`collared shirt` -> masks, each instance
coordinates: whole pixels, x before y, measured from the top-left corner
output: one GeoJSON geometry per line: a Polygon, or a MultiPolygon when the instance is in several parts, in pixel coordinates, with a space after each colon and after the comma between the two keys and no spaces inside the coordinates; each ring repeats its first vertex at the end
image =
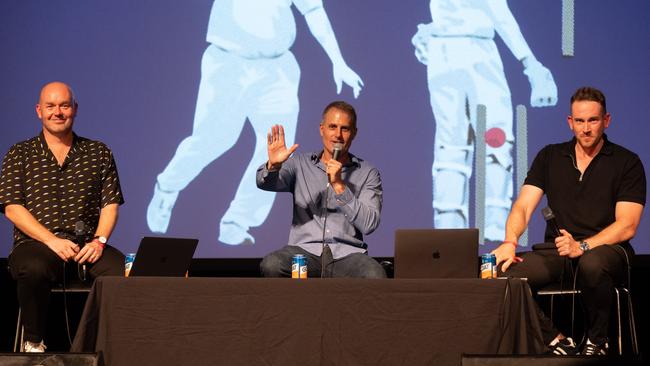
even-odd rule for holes
{"type": "MultiPolygon", "coordinates": [[[[16,144],[10,148],[3,161],[0,179],[0,210],[3,214],[7,205],[18,204],[24,207],[45,227],[57,236],[70,239],[74,238],[75,223],[83,220],[88,239],[94,235],[98,222],[101,208],[113,203],[121,204],[124,202],[120,186],[119,179],[112,153],[107,146],[102,143],[74,135],[73,142],[63,164],[59,166],[42,133],[32,139],[16,144]]],[[[14,246],[24,241],[31,238],[14,226],[14,246]]]]}
{"type": "MultiPolygon", "coordinates": [[[[646,197],[646,179],[643,165],[637,154],[609,141],[604,134],[604,143],[600,151],[592,160],[582,174],[577,167],[575,152],[576,138],[564,143],[548,145],[539,152],[532,164],[524,184],[533,185],[543,190],[547,197],[548,205],[554,212],[558,226],[572,234],[577,241],[597,234],[616,220],[615,213],[616,203],[624,201],[645,205],[646,197]]],[[[545,241],[552,242],[555,236],[551,228],[546,226],[545,241]]]]}
{"type": "Polygon", "coordinates": [[[351,154],[349,162],[343,166],[341,176],[346,186],[344,193],[337,194],[328,183],[325,165],[320,160],[321,153],[295,154],[282,164],[278,171],[269,171],[264,163],[257,171],[257,186],[263,190],[279,192],[291,192],[293,196],[293,217],[288,244],[299,246],[311,253],[319,256],[322,254],[323,230],[325,228],[324,242],[330,246],[333,257],[337,259],[353,253],[366,252],[367,245],[363,239],[363,235],[372,233],[379,226],[383,195],[380,176],[377,169],[363,160],[351,154]],[[324,202],[327,195],[327,215],[324,202]]]}

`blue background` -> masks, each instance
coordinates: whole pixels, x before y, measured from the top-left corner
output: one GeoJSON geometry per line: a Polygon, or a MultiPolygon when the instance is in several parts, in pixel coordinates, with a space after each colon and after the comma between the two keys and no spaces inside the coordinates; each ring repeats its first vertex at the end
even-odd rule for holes
{"type": "MultiPolygon", "coordinates": [[[[121,207],[119,222],[111,242],[125,252],[134,252],[141,237],[150,234],[145,221],[146,206],[152,195],[156,175],[163,169],[184,137],[190,135],[200,75],[200,59],[207,45],[205,38],[211,0],[122,0],[100,1],[3,0],[0,6],[0,43],[3,53],[0,63],[0,98],[3,115],[0,149],[3,155],[12,144],[36,135],[41,127],[34,110],[40,88],[48,81],[63,80],[73,87],[80,103],[75,129],[79,135],[107,142],[115,155],[127,204],[121,207]]],[[[416,61],[410,41],[418,23],[431,22],[427,1],[325,0],[325,7],[347,63],[362,77],[366,87],[356,101],[348,87],[337,97],[328,58],[308,30],[303,17],[294,9],[298,34],[292,50],[301,66],[300,111],[296,140],[302,152],[321,149],[318,127],[323,106],[335,99],[345,99],[357,107],[359,132],[351,151],[376,165],[382,173],[385,195],[382,222],[378,230],[366,238],[372,256],[393,256],[393,231],[398,228],[419,228],[432,226],[431,175],[434,123],[428,98],[425,66],[416,61]]],[[[649,137],[650,55],[650,1],[610,0],[576,1],[575,58],[561,56],[561,0],[510,0],[509,5],[536,57],[551,70],[558,86],[558,105],[550,108],[530,108],[529,99],[530,88],[522,67],[497,36],[497,41],[514,103],[528,105],[529,162],[545,144],[567,140],[572,136],[566,122],[569,96],[578,86],[593,85],[605,91],[613,121],[607,132],[610,139],[638,153],[647,168],[650,154],[649,137]]],[[[197,257],[258,257],[286,243],[291,219],[291,195],[279,193],[266,224],[251,230],[258,242],[253,246],[232,247],[217,243],[218,221],[227,208],[253,151],[254,135],[250,126],[246,126],[236,146],[206,168],[179,196],[167,235],[200,238],[197,257]]],[[[650,253],[650,230],[643,219],[633,244],[639,253],[650,253]]],[[[11,247],[11,226],[7,219],[0,222],[0,255],[7,255],[11,247]]],[[[535,213],[530,233],[532,243],[543,237],[543,217],[535,213]]]]}

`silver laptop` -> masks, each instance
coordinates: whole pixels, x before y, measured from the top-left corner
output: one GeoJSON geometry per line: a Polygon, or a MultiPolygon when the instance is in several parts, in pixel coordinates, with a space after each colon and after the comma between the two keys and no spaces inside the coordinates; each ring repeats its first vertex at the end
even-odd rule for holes
{"type": "Polygon", "coordinates": [[[479,268],[478,243],[478,229],[399,229],[395,231],[394,278],[478,278],[479,268]]]}

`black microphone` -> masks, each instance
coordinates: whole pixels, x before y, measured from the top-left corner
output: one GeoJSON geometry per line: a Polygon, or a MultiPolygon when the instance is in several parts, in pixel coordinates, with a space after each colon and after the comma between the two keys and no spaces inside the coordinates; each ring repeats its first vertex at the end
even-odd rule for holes
{"type": "Polygon", "coordinates": [[[343,148],[343,144],[339,143],[335,143],[333,146],[333,154],[332,159],[337,160],[338,160],[343,148]]]}
{"type": "MultiPolygon", "coordinates": [[[[79,247],[80,249],[84,247],[85,245],[85,226],[84,222],[80,220],[75,223],[75,229],[76,243],[79,247]]],[[[86,268],[86,264],[81,265],[81,272],[80,276],[82,281],[85,281],[87,272],[86,268]]]]}
{"type": "MultiPolygon", "coordinates": [[[[548,225],[554,233],[556,237],[562,236],[558,225],[552,210],[548,207],[544,207],[541,211],[544,218],[548,225]]],[[[532,246],[532,250],[541,250],[556,249],[555,243],[539,243],[541,244],[536,244],[532,246]]]]}
{"type": "Polygon", "coordinates": [[[83,221],[77,221],[75,224],[75,228],[76,244],[81,248],[83,248],[85,244],[85,225],[83,221]]]}
{"type": "Polygon", "coordinates": [[[562,236],[554,214],[550,207],[546,207],[541,210],[541,211],[544,218],[547,223],[547,224],[551,229],[555,235],[557,237],[562,236]]]}

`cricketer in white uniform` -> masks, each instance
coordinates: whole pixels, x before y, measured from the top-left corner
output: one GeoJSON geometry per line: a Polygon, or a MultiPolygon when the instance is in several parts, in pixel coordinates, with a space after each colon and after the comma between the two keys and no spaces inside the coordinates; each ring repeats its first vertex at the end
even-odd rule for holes
{"type": "Polygon", "coordinates": [[[158,175],[153,197],[147,209],[147,223],[152,232],[163,233],[167,231],[173,208],[179,193],[209,164],[231,148],[237,141],[246,121],[250,122],[255,132],[256,142],[254,154],[241,180],[235,196],[220,223],[219,242],[234,245],[247,243],[252,244],[255,240],[248,230],[263,223],[271,209],[276,193],[258,190],[255,181],[256,170],[267,158],[266,144],[267,134],[273,124],[283,123],[288,144],[293,145],[299,109],[298,90],[300,69],[290,49],[296,37],[296,27],[291,8],[292,3],[305,18],[310,31],[326,52],[333,65],[333,77],[339,94],[344,83],[352,87],[356,99],[363,85],[362,80],[344,61],[327,15],[320,0],[216,0],[213,4],[208,25],[207,40],[210,44],[204,52],[201,68],[201,77],[194,118],[192,135],[182,141],[164,171],[158,175]]]}
{"type": "Polygon", "coordinates": [[[474,136],[477,104],[486,105],[487,115],[486,130],[498,137],[493,143],[486,146],[486,205],[484,234],[487,240],[504,240],[506,219],[510,208],[513,191],[513,114],[511,97],[494,37],[496,31],[517,59],[521,61],[531,86],[530,104],[534,107],[551,106],[557,104],[557,88],[550,71],[537,60],[526,42],[505,0],[430,0],[432,23],[418,25],[418,31],[412,39],[418,60],[427,66],[428,89],[435,122],[434,160],[432,168],[433,190],[434,228],[464,228],[469,226],[469,182],[472,172],[474,145],[477,141],[483,143],[483,138],[474,136]]]}

